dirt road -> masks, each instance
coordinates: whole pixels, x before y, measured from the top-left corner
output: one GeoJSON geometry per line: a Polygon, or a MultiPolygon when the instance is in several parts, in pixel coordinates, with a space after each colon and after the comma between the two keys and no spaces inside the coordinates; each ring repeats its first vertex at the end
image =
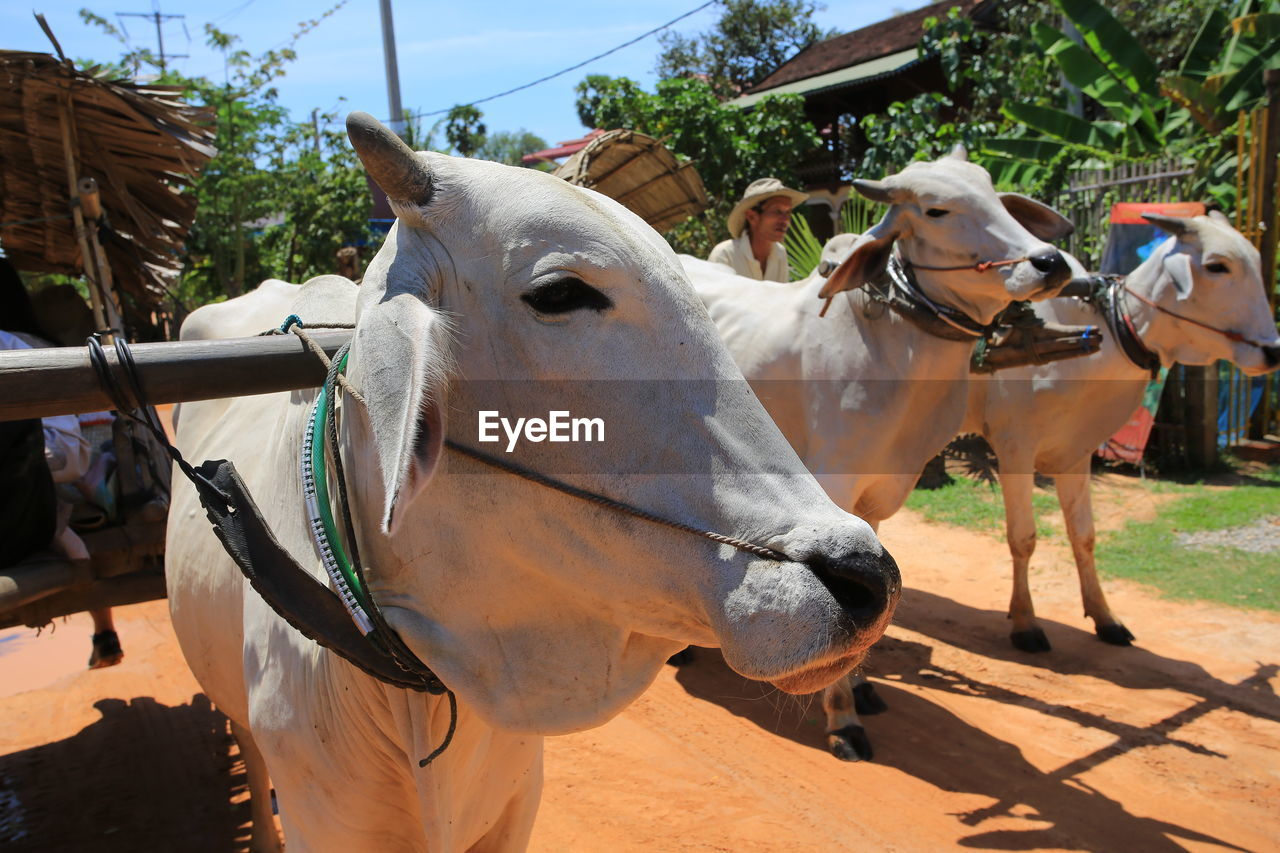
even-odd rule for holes
{"type": "MultiPolygon", "coordinates": [[[[1033,578],[1038,610],[1055,650],[1032,657],[1009,647],[1004,609],[1008,583],[1004,546],[991,536],[931,525],[905,512],[883,525],[882,536],[903,567],[908,589],[891,632],[874,653],[869,671],[891,710],[866,722],[877,754],[873,763],[843,764],[825,753],[818,703],[787,697],[735,676],[711,650],[686,670],[666,669],[639,703],[602,729],[547,741],[546,792],[531,848],[535,851],[806,851],[986,849],[1007,850],[1273,850],[1280,847],[1280,616],[1164,601],[1138,586],[1109,582],[1112,606],[1139,638],[1140,645],[1124,650],[1098,643],[1081,615],[1069,553],[1042,545],[1033,578]]],[[[123,609],[117,618],[128,658],[114,670],[82,671],[88,648],[88,616],[74,617],[50,636],[0,632],[0,847],[9,850],[243,850],[247,835],[243,779],[230,736],[182,663],[161,601],[123,609]]]]}

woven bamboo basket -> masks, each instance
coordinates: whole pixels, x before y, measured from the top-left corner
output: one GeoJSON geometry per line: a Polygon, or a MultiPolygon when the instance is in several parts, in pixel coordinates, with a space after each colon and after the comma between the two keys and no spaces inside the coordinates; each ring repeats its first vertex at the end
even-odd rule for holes
{"type": "Polygon", "coordinates": [[[608,132],[596,138],[555,170],[554,174],[573,184],[596,190],[614,199],[634,212],[659,232],[665,232],[706,208],[709,202],[704,186],[692,163],[679,163],[674,154],[659,141],[649,136],[629,130],[620,129],[608,132]]]}

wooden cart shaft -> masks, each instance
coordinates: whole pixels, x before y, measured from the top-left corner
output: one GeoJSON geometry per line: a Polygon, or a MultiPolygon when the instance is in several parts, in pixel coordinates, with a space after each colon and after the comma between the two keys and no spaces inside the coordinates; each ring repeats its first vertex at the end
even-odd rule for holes
{"type": "MultiPolygon", "coordinates": [[[[317,387],[325,380],[323,362],[295,335],[287,334],[248,338],[140,344],[131,347],[143,396],[151,405],[252,395],[317,387]]],[[[107,410],[115,407],[89,360],[87,347],[0,351],[0,421],[107,410]]],[[[351,337],[351,331],[315,331],[309,334],[330,356],[351,337]]],[[[129,388],[112,347],[105,347],[108,361],[120,387],[129,388]]]]}

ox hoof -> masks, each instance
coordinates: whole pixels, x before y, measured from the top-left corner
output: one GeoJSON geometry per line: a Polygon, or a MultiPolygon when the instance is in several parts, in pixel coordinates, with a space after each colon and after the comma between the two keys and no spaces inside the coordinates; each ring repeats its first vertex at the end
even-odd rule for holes
{"type": "Polygon", "coordinates": [[[1098,637],[1104,642],[1112,645],[1123,646],[1129,646],[1136,637],[1121,623],[1112,624],[1096,626],[1095,630],[1098,637]]]}
{"type": "Polygon", "coordinates": [[[694,662],[694,656],[693,647],[688,647],[670,656],[667,661],[668,664],[678,668],[688,666],[694,662]]]}
{"type": "Polygon", "coordinates": [[[1048,652],[1052,650],[1050,642],[1042,629],[1036,627],[1029,630],[1012,632],[1011,637],[1012,644],[1018,649],[1025,652],[1035,653],[1048,652]]]}
{"type": "Polygon", "coordinates": [[[882,713],[888,710],[888,705],[880,698],[872,683],[864,682],[854,687],[852,691],[856,711],[858,715],[872,715],[882,713]]]}
{"type": "Polygon", "coordinates": [[[873,758],[873,750],[862,726],[858,725],[849,725],[828,734],[828,741],[829,749],[834,756],[842,760],[851,762],[868,761],[873,758]]]}

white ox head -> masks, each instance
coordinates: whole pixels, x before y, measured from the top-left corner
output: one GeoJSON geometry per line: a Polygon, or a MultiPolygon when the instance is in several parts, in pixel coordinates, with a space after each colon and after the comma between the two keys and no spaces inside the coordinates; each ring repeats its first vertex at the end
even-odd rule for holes
{"type": "Polygon", "coordinates": [[[916,266],[918,279],[927,296],[961,310],[980,323],[987,323],[1012,301],[1053,297],[1069,279],[1069,269],[1059,252],[1047,242],[1069,235],[1074,226],[1050,207],[1018,193],[996,193],[987,170],[969,161],[962,147],[933,162],[912,163],[901,172],[879,181],[855,180],[853,185],[861,195],[890,207],[880,222],[858,239],[849,257],[832,273],[820,295],[824,298],[862,285],[882,274],[895,246],[903,259],[916,266]],[[1016,259],[1020,262],[979,271],[973,268],[979,263],[1016,259]],[[926,271],[923,267],[960,268],[946,271],[926,271]]]}
{"type": "Polygon", "coordinates": [[[1280,368],[1280,335],[1262,283],[1260,253],[1216,210],[1205,216],[1186,218],[1144,213],[1143,217],[1174,236],[1159,246],[1125,281],[1129,288],[1186,320],[1148,310],[1146,306],[1129,302],[1129,309],[1140,318],[1137,328],[1146,346],[1156,352],[1167,367],[1175,362],[1192,365],[1210,364],[1220,359],[1231,361],[1247,374],[1259,375],[1280,368]],[[1231,334],[1245,339],[1234,341],[1231,334]]]}
{"type": "Polygon", "coordinates": [[[720,646],[736,671],[795,693],[815,690],[855,664],[884,630],[901,586],[896,567],[867,525],[831,504],[746,386],[668,246],[642,221],[612,200],[534,171],[410,150],[371,117],[353,113],[347,131],[372,177],[388,193],[399,218],[363,280],[350,362],[350,379],[368,401],[368,419],[350,417],[345,450],[365,463],[350,465],[362,553],[373,593],[406,643],[491,724],[508,729],[558,733],[601,723],[640,694],[670,654],[689,643],[720,646]],[[441,449],[444,434],[452,440],[679,521],[776,549],[792,559],[774,561],[597,506],[441,449]],[[604,420],[605,445],[561,443],[479,444],[477,422],[481,409],[513,417],[561,411],[604,420]]]}

